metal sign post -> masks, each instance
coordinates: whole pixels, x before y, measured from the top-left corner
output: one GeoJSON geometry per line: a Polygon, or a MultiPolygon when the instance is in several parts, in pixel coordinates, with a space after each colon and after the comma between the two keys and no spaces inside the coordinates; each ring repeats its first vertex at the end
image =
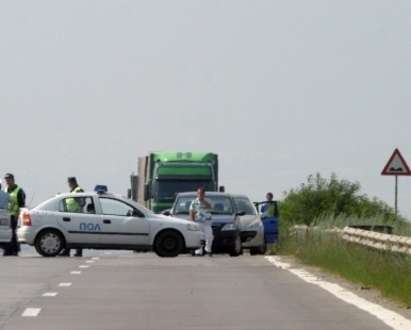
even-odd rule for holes
{"type": "Polygon", "coordinates": [[[381,175],[395,176],[395,220],[398,216],[398,176],[411,176],[411,170],[404,158],[398,149],[395,149],[393,153],[388,162],[384,168],[381,175]]]}
{"type": "Polygon", "coordinates": [[[395,220],[397,220],[398,212],[398,175],[396,175],[395,178],[395,220]]]}

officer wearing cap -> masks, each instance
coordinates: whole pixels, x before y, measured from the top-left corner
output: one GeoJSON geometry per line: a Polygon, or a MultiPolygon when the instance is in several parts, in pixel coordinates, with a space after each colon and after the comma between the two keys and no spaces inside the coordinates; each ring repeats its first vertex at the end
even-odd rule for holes
{"type": "MultiPolygon", "coordinates": [[[[84,206],[78,198],[68,198],[65,200],[65,204],[67,211],[67,212],[74,213],[78,213],[82,212],[82,209],[84,206]]],[[[75,177],[69,177],[67,181],[70,191],[71,194],[81,193],[85,191],[78,185],[77,180],[75,177]]],[[[61,253],[60,255],[63,256],[70,256],[70,249],[64,249],[61,253]]],[[[82,257],[82,249],[76,249],[76,252],[74,256],[78,257],[82,257]]]]}
{"type": "Polygon", "coordinates": [[[8,245],[4,251],[4,256],[17,256],[20,248],[17,238],[16,232],[18,219],[20,212],[20,208],[25,207],[25,202],[26,196],[24,190],[15,183],[15,179],[13,174],[7,173],[4,178],[7,186],[6,191],[9,196],[8,211],[11,217],[12,241],[8,245]]]}

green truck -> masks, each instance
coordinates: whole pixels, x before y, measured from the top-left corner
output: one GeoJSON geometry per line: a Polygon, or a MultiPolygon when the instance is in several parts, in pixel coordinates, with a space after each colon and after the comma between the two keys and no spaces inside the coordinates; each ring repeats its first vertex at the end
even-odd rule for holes
{"type": "Polygon", "coordinates": [[[177,193],[181,192],[194,191],[200,186],[205,187],[207,191],[211,191],[224,190],[218,186],[218,155],[213,153],[189,152],[152,152],[148,156],[138,158],[138,173],[131,176],[131,187],[130,194],[131,198],[143,205],[158,213],[171,208],[177,193]]]}

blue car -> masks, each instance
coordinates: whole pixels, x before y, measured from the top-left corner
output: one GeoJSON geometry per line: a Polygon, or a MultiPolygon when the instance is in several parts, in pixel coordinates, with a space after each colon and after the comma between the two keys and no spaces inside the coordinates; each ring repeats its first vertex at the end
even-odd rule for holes
{"type": "MultiPolygon", "coordinates": [[[[210,210],[212,217],[211,221],[214,237],[212,248],[213,253],[227,253],[231,256],[239,256],[242,252],[242,244],[240,226],[240,217],[244,214],[239,211],[233,198],[230,194],[218,192],[206,192],[205,198],[208,200],[212,207],[210,210]]],[[[196,192],[187,192],[178,194],[170,212],[171,216],[190,220],[189,209],[192,202],[196,197],[196,192]]]]}

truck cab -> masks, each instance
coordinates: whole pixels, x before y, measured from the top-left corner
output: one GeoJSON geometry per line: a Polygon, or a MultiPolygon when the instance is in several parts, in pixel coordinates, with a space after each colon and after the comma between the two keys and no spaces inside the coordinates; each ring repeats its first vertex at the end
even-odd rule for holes
{"type": "Polygon", "coordinates": [[[133,181],[138,181],[138,192],[134,194],[139,202],[145,205],[157,214],[171,208],[178,192],[193,191],[202,186],[208,191],[216,191],[219,189],[218,184],[218,155],[211,153],[189,152],[153,152],[147,156],[139,159],[138,179],[133,181]]]}

